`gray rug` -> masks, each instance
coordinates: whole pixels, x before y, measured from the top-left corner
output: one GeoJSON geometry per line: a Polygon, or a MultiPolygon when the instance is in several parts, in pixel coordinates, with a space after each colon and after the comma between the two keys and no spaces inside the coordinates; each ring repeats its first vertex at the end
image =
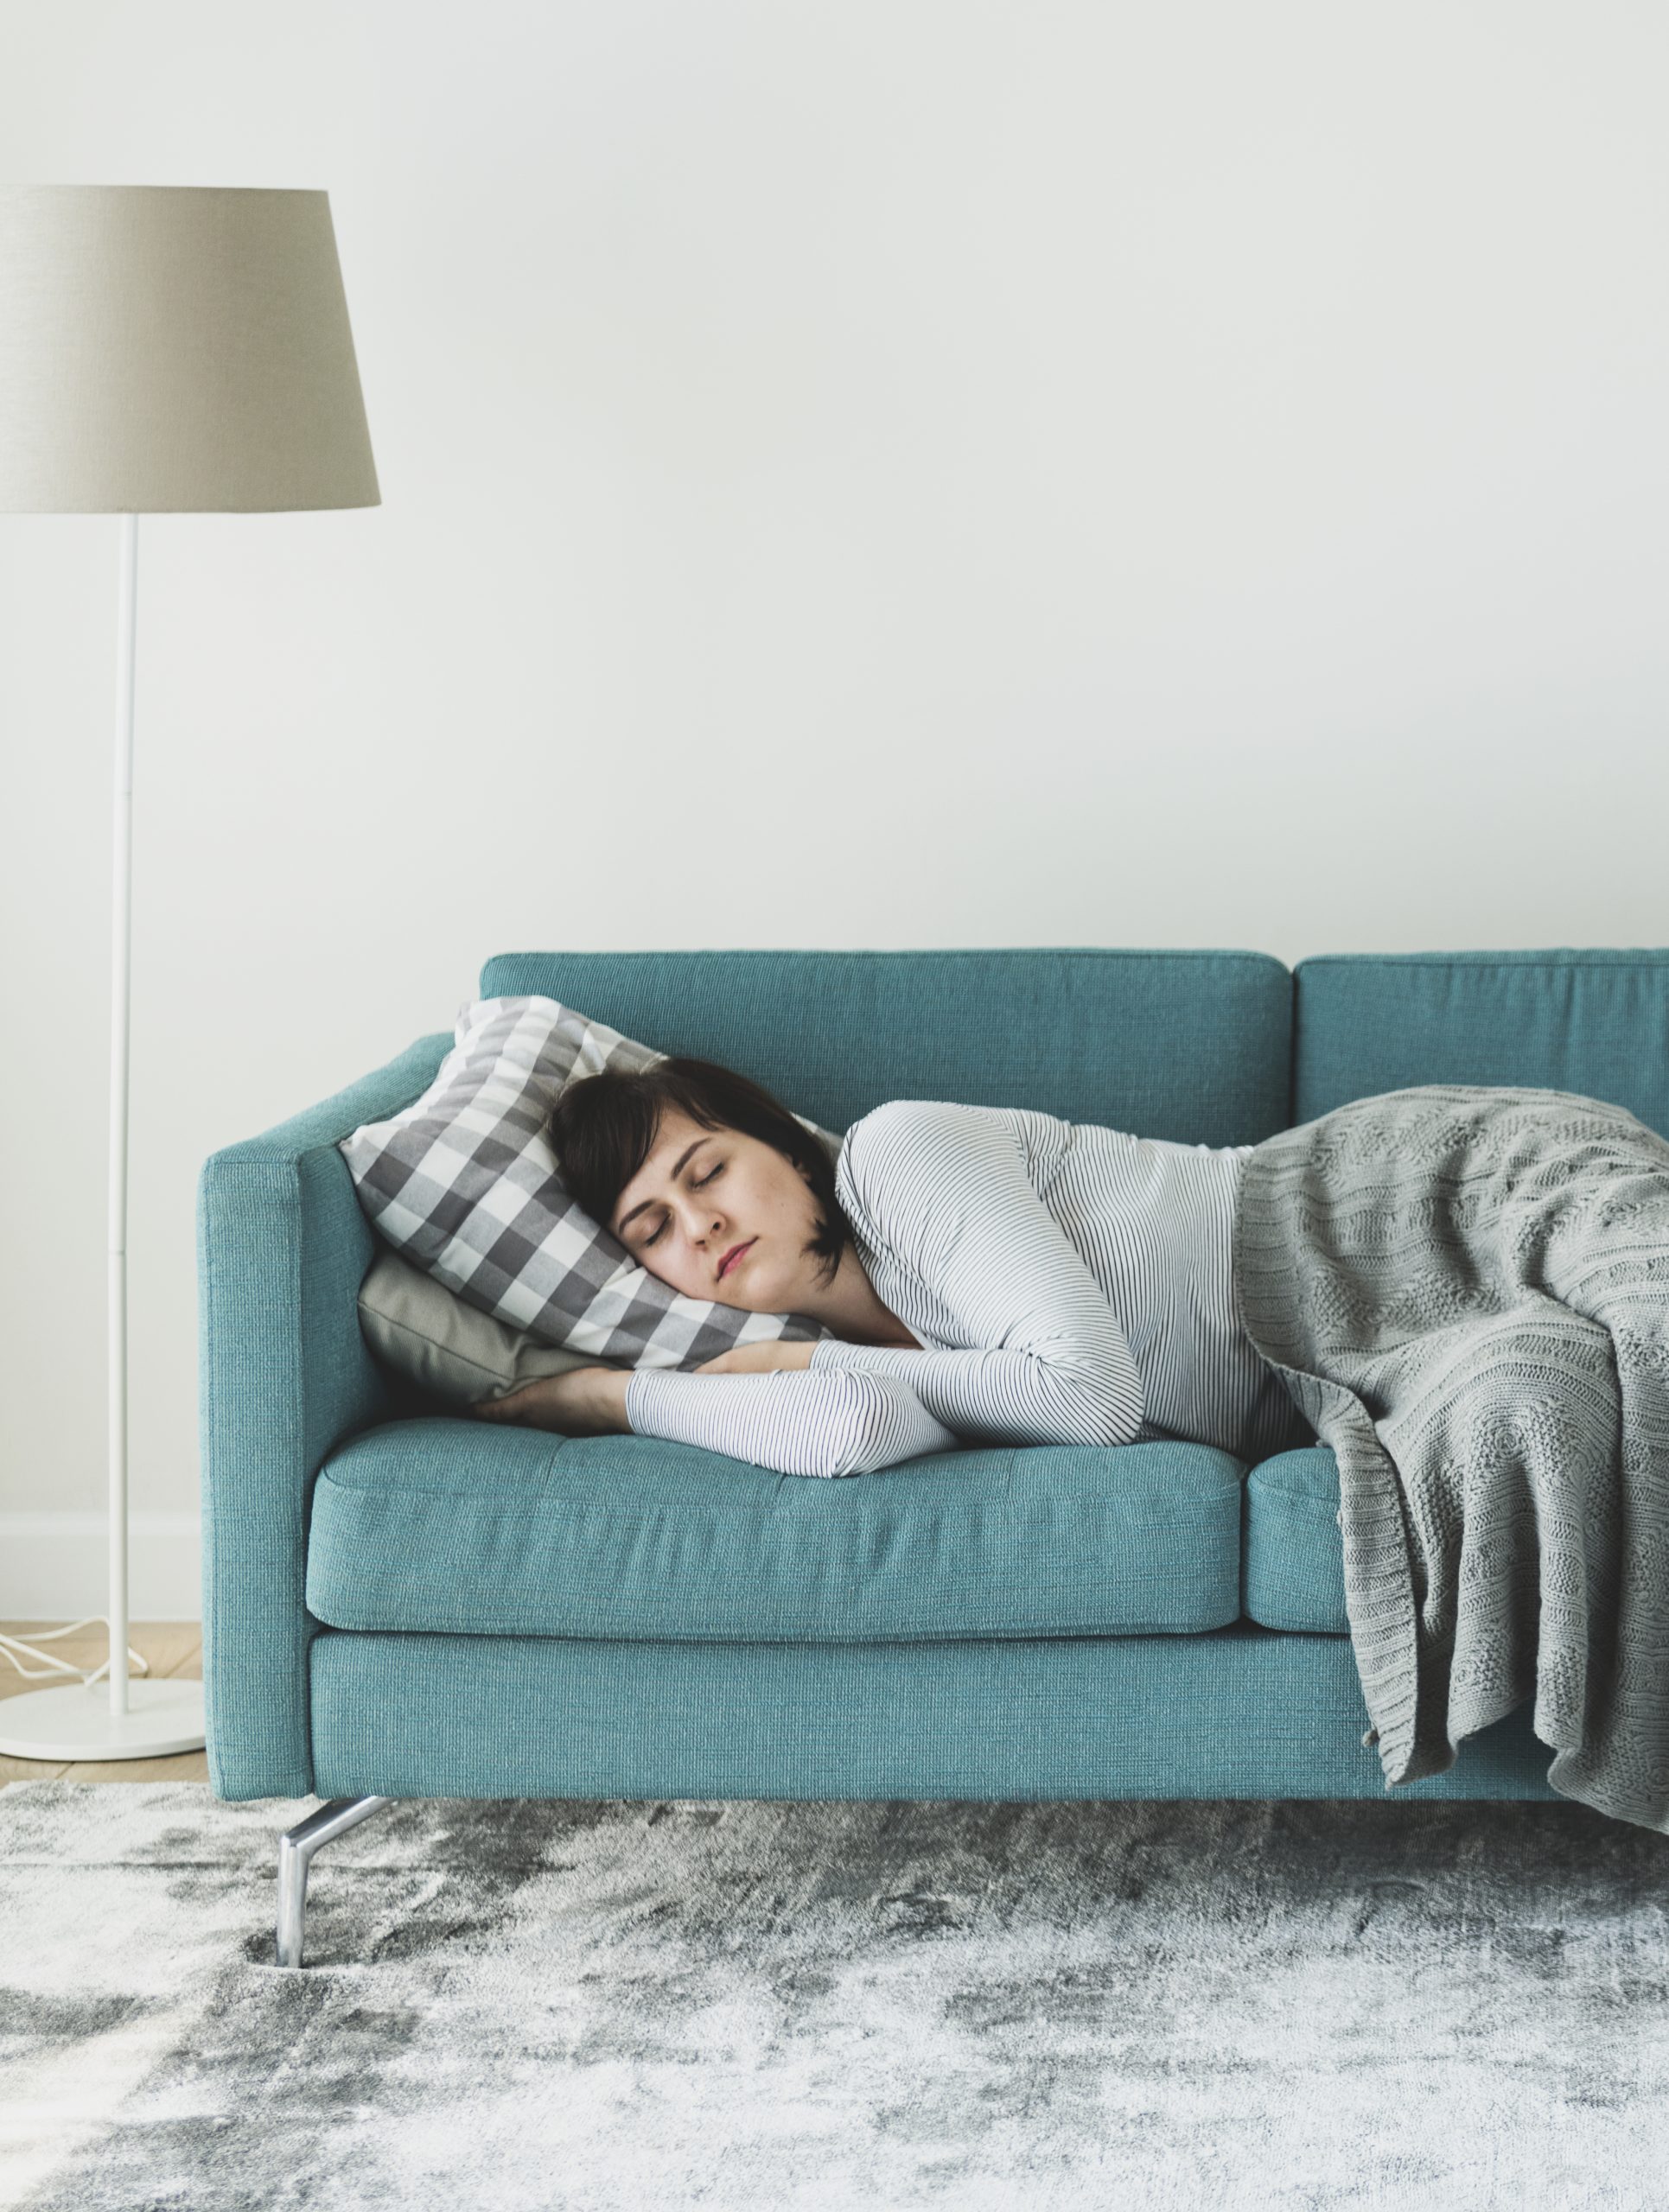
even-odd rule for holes
{"type": "Polygon", "coordinates": [[[1576,1805],[1228,1802],[1090,1805],[409,1802],[376,1816],[315,1860],[305,1971],[272,1965],[276,1836],[312,1803],[217,1804],[202,1786],[35,1783],[0,1791],[0,2204],[40,2212],[322,2207],[414,2212],[659,2212],[659,2208],[1143,2207],[1558,2208],[1560,2212],[1654,2212],[1669,2202],[1669,1844],[1576,1805]]]}

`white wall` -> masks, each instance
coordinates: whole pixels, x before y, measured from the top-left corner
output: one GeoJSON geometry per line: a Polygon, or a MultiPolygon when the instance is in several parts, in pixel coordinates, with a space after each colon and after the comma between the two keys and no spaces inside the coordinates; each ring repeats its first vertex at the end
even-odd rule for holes
{"type": "MultiPolygon", "coordinates": [[[[4,0],[0,11],[0,177],[13,181],[322,186],[330,192],[385,505],[341,515],[148,518],[141,524],[132,1117],[132,1498],[153,1551],[196,1503],[194,1183],[204,1154],[312,1102],[452,1019],[490,951],[512,947],[1071,944],[1257,947],[1290,963],[1316,950],[1668,943],[1669,295],[1669,18],[1638,4],[1104,4],[1104,0],[328,0],[255,10],[194,0],[4,0]]],[[[0,517],[0,973],[7,1262],[0,1273],[0,1514],[98,1515],[103,1493],[109,769],[118,524],[105,518],[0,517]]]]}

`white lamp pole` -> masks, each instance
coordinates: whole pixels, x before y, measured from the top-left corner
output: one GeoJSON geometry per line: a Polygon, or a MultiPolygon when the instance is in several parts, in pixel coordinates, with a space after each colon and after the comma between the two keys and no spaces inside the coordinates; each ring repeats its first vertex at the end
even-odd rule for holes
{"type": "MultiPolygon", "coordinates": [[[[137,614],[137,515],[122,517],[118,597],[116,739],[112,827],[112,908],[108,1243],[108,1442],[109,1710],[113,1730],[129,1715],[128,1398],[126,1252],[130,1054],[133,745],[137,614]]],[[[200,1713],[178,1715],[182,1726],[202,1726],[200,1713]]]]}
{"type": "Polygon", "coordinates": [[[205,1739],[201,1683],[131,1678],[128,1644],[127,1221],[132,809],[138,514],[148,512],[267,512],[374,505],[380,503],[328,207],[324,192],[158,187],[0,187],[0,511],[115,512],[121,526],[113,816],[108,1271],[109,1644],[107,1694],[97,1694],[98,1668],[86,1675],[12,1637],[0,1643],[76,1681],[0,1700],[0,1754],[56,1762],[156,1757],[201,1747],[205,1739]]]}

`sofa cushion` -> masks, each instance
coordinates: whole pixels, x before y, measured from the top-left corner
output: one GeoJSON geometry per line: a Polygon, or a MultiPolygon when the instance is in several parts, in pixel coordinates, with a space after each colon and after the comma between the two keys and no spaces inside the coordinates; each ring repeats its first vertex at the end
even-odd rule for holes
{"type": "Polygon", "coordinates": [[[1219,1146],[1256,1142],[1288,1125],[1292,976],[1273,956],[1245,950],[1045,949],[859,950],[793,950],[515,953],[494,956],[481,970],[482,996],[545,995],[669,1053],[696,1054],[743,1071],[827,1130],[842,1132],[878,1104],[898,1097],[1022,1107],[1152,1137],[1219,1146]]]}
{"type": "Polygon", "coordinates": [[[1545,950],[1323,956],[1305,959],[1294,971],[1293,1123],[1309,1122],[1349,1100],[1430,1084],[1546,1088],[1622,1105],[1659,1135],[1669,1130],[1669,950],[1555,949],[1545,950]]]}
{"type": "Polygon", "coordinates": [[[1214,1448],[1186,1443],[968,1449],[927,1456],[855,1479],[791,1478],[694,1446],[621,1434],[587,1439],[439,1417],[394,1421],[362,1433],[325,1463],[313,1492],[305,1600],[315,1618],[338,1629],[738,1642],[921,1640],[1086,1633],[1202,1633],[1239,1618],[1242,1462],[1214,1448]]]}
{"type": "Polygon", "coordinates": [[[1243,1604],[1246,1618],[1265,1628],[1347,1635],[1340,1510],[1341,1496],[1336,1457],[1331,1449],[1319,1445],[1276,1454],[1252,1469],[1245,1482],[1243,1604]]]}

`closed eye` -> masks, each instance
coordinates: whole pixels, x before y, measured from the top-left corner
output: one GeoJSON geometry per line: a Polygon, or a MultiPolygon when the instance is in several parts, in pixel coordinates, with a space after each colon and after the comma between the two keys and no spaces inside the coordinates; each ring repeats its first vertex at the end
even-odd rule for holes
{"type": "MultiPolygon", "coordinates": [[[[722,1161],[705,1176],[698,1179],[691,1185],[692,1188],[703,1188],[724,1170],[722,1161]]],[[[663,1217],[662,1221],[653,1235],[645,1240],[643,1249],[647,1249],[658,1242],[666,1222],[666,1217],[663,1217]]]]}

